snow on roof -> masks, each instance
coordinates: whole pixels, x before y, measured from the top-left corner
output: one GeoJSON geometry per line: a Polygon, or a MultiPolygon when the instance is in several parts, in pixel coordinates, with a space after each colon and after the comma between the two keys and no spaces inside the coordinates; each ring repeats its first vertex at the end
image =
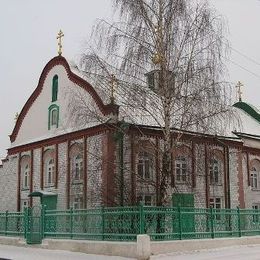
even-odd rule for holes
{"type": "Polygon", "coordinates": [[[238,102],[233,105],[233,106],[240,118],[241,123],[240,124],[240,129],[238,129],[234,128],[233,131],[242,133],[246,134],[259,136],[260,134],[260,117],[259,110],[257,109],[253,106],[245,102],[238,102]]]}
{"type": "MultiPolygon", "coordinates": [[[[156,94],[144,84],[143,88],[140,93],[140,87],[136,88],[134,84],[133,85],[125,84],[122,82],[116,86],[116,102],[120,107],[119,120],[125,119],[124,121],[134,124],[156,126],[163,126],[163,118],[160,112],[160,100],[156,94]],[[144,110],[144,103],[150,108],[144,110]],[[152,102],[148,101],[150,97],[153,101],[152,102]]],[[[260,121],[258,122],[247,114],[245,112],[234,105],[234,107],[240,119],[230,123],[228,118],[224,120],[219,119],[215,126],[212,125],[212,129],[209,128],[206,133],[211,134],[215,134],[215,130],[218,125],[224,131],[219,131],[218,134],[222,134],[227,137],[233,138],[238,137],[233,133],[234,131],[255,134],[260,134],[260,121]]],[[[105,105],[110,102],[111,84],[109,77],[105,77],[98,75],[93,75],[82,71],[73,63],[72,68],[73,72],[87,81],[92,85],[100,96],[105,105]]],[[[194,126],[188,126],[186,130],[203,133],[205,133],[194,126]]],[[[178,122],[173,126],[180,129],[180,127],[177,123],[181,120],[178,117],[173,121],[178,122]]],[[[252,106],[250,106],[257,114],[258,110],[252,106]]]]}
{"type": "MultiPolygon", "coordinates": [[[[130,86],[129,84],[120,83],[116,88],[116,102],[120,107],[119,121],[120,120],[124,119],[124,121],[134,124],[153,126],[159,126],[163,125],[163,119],[159,109],[160,100],[157,98],[155,93],[144,84],[143,89],[141,94],[140,88],[135,88],[135,85],[130,86]],[[145,101],[149,107],[146,111],[143,108],[145,101]],[[149,103],[149,98],[152,97],[153,101],[149,103]]],[[[238,136],[233,132],[240,132],[255,135],[260,135],[260,114],[257,108],[244,102],[236,102],[233,106],[238,118],[234,118],[230,124],[227,119],[217,123],[223,130],[223,136],[234,138],[238,136]]],[[[87,81],[90,82],[100,96],[104,103],[107,104],[110,102],[111,83],[108,77],[104,77],[90,74],[91,73],[86,73],[78,69],[77,65],[72,65],[73,72],[87,81]]],[[[195,132],[202,132],[194,126],[191,126],[186,129],[195,132]]],[[[213,125],[212,130],[208,129],[208,134],[215,134],[213,125]]],[[[179,128],[178,123],[174,127],[179,128]]],[[[175,122],[181,121],[177,119],[175,122]]]]}
{"type": "Polygon", "coordinates": [[[51,196],[57,196],[57,195],[56,193],[42,190],[37,190],[39,191],[35,191],[29,194],[28,196],[33,197],[38,196],[42,197],[51,196]]]}

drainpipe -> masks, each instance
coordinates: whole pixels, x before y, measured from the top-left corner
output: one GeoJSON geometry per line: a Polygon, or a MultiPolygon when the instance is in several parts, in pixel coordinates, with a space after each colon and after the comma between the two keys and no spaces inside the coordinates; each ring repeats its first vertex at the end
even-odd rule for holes
{"type": "Polygon", "coordinates": [[[117,139],[119,147],[118,152],[119,161],[119,165],[120,169],[119,168],[120,178],[120,206],[124,206],[124,135],[127,130],[128,130],[129,126],[130,125],[123,120],[121,122],[119,131],[117,133],[116,139],[117,139]]]}
{"type": "Polygon", "coordinates": [[[229,149],[228,145],[223,142],[216,137],[218,136],[215,136],[215,137],[218,143],[219,142],[224,148],[224,153],[226,160],[226,177],[227,191],[226,189],[227,195],[227,201],[226,208],[230,208],[231,206],[230,189],[230,170],[229,168],[230,164],[229,149]]]}
{"type": "Polygon", "coordinates": [[[124,133],[120,131],[118,139],[119,143],[119,159],[120,175],[120,206],[124,206],[124,133]]]}

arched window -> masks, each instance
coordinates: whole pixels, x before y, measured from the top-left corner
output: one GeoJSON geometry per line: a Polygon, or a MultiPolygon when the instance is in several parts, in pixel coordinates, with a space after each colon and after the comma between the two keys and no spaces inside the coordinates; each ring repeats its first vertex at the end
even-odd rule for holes
{"type": "Polygon", "coordinates": [[[52,158],[48,160],[46,164],[46,186],[50,186],[54,184],[54,179],[55,169],[54,158],[53,160],[52,158]]]}
{"type": "Polygon", "coordinates": [[[58,128],[59,122],[59,107],[56,105],[54,104],[49,107],[49,111],[48,122],[49,122],[48,127],[49,130],[53,128],[58,128]]]}
{"type": "Polygon", "coordinates": [[[218,185],[216,184],[220,185],[221,183],[221,173],[220,168],[221,170],[220,162],[218,160],[214,159],[213,158],[210,162],[209,172],[210,174],[210,184],[213,185],[218,185]]]}
{"type": "Polygon", "coordinates": [[[83,160],[81,155],[77,155],[74,159],[73,171],[74,173],[73,179],[76,181],[79,181],[83,179],[83,160]]]}
{"type": "Polygon", "coordinates": [[[56,126],[57,125],[58,113],[57,109],[53,109],[52,111],[51,109],[51,126],[56,126]]]}
{"type": "Polygon", "coordinates": [[[259,189],[260,185],[259,186],[260,172],[260,162],[258,160],[254,160],[249,164],[251,164],[250,173],[250,184],[252,189],[259,189]]]}
{"type": "Polygon", "coordinates": [[[190,177],[188,173],[188,167],[187,158],[184,156],[177,156],[175,162],[175,170],[176,182],[180,182],[178,183],[184,182],[188,182],[190,178],[190,177]]]}
{"type": "Polygon", "coordinates": [[[29,167],[29,166],[27,163],[25,167],[24,166],[23,179],[23,188],[26,189],[29,187],[29,170],[30,172],[29,167]]]}
{"type": "Polygon", "coordinates": [[[153,162],[152,155],[146,152],[141,152],[139,153],[138,162],[138,176],[143,179],[145,180],[149,180],[153,179],[153,162]]]}
{"type": "Polygon", "coordinates": [[[53,78],[52,83],[52,102],[53,102],[57,101],[58,93],[58,77],[56,74],[53,78]]]}

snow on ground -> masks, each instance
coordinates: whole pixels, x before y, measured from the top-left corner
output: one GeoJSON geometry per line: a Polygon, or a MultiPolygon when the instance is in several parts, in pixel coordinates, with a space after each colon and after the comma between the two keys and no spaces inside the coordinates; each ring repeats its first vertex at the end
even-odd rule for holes
{"type": "MultiPolygon", "coordinates": [[[[0,245],[0,259],[17,260],[83,260],[133,260],[133,258],[126,258],[114,256],[90,255],[82,253],[59,250],[51,250],[28,247],[28,248],[3,245],[0,245]]],[[[260,245],[249,245],[247,246],[239,246],[197,251],[190,252],[176,253],[167,254],[152,256],[150,260],[221,260],[260,260],[260,245]]]]}
{"type": "Polygon", "coordinates": [[[238,246],[222,248],[208,250],[204,250],[182,253],[178,253],[166,254],[154,256],[151,257],[151,260],[221,260],[255,260],[259,260],[260,258],[260,245],[250,245],[246,246],[238,246]]]}
{"type": "Polygon", "coordinates": [[[89,255],[82,253],[66,251],[58,250],[51,250],[35,248],[27,248],[11,246],[4,245],[0,245],[0,259],[17,260],[133,260],[133,258],[127,258],[112,256],[90,255],[89,255]]]}

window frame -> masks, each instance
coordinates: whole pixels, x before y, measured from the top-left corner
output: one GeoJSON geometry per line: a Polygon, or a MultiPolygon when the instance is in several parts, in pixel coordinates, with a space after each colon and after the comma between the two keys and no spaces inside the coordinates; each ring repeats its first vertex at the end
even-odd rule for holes
{"type": "Polygon", "coordinates": [[[79,154],[73,158],[72,162],[72,179],[74,183],[81,183],[83,180],[84,175],[83,162],[83,156],[80,154],[79,154]]]}
{"type": "Polygon", "coordinates": [[[176,156],[175,161],[175,182],[178,184],[188,183],[190,180],[190,175],[188,169],[189,169],[188,162],[188,157],[184,155],[178,155],[180,156],[176,156]],[[182,177],[186,176],[185,177],[185,178],[182,177]],[[178,177],[179,175],[179,179],[178,177]]]}
{"type": "Polygon", "coordinates": [[[209,171],[209,181],[210,185],[222,185],[222,180],[221,167],[221,163],[219,159],[214,158],[210,160],[209,171]],[[217,168],[217,172],[216,170],[217,168]]]}
{"type": "Polygon", "coordinates": [[[29,200],[27,199],[21,199],[21,210],[24,211],[24,209],[29,207],[29,200]]]}
{"type": "Polygon", "coordinates": [[[45,187],[50,187],[55,185],[55,162],[54,158],[48,158],[50,159],[46,160],[45,167],[45,187]],[[51,180],[51,182],[48,181],[51,180]]]}
{"type": "Polygon", "coordinates": [[[142,179],[145,180],[153,180],[154,178],[154,170],[153,168],[154,162],[152,154],[149,153],[145,151],[142,151],[138,153],[137,173],[137,176],[142,179]]]}
{"type": "Polygon", "coordinates": [[[250,185],[252,190],[258,190],[259,188],[259,173],[257,171],[256,167],[253,166],[250,171],[250,185]]]}
{"type": "Polygon", "coordinates": [[[154,195],[152,194],[138,194],[137,198],[136,196],[137,204],[140,204],[142,202],[144,206],[153,206],[155,204],[154,199],[154,195]],[[150,203],[147,202],[150,201],[150,203]]]}
{"type": "Polygon", "coordinates": [[[23,171],[23,179],[22,188],[25,189],[29,189],[29,183],[30,169],[29,164],[26,164],[23,171]]]}
{"type": "Polygon", "coordinates": [[[53,105],[49,106],[48,111],[48,130],[55,128],[58,128],[59,126],[59,106],[55,104],[51,104],[53,105]],[[56,122],[51,121],[53,120],[53,112],[55,112],[55,110],[57,114],[56,118],[56,122]]]}
{"type": "Polygon", "coordinates": [[[73,202],[73,209],[75,210],[79,210],[84,208],[83,201],[83,196],[81,195],[82,196],[78,196],[74,197],[73,202]],[[75,207],[75,205],[79,205],[79,207],[75,207]]]}
{"type": "Polygon", "coordinates": [[[58,75],[55,75],[52,80],[52,102],[54,102],[58,100],[58,79],[59,81],[58,75]]]}
{"type": "Polygon", "coordinates": [[[221,217],[222,201],[223,203],[222,197],[211,197],[209,201],[209,204],[212,209],[214,209],[214,219],[217,221],[221,221],[221,217]]]}
{"type": "Polygon", "coordinates": [[[253,213],[252,216],[252,222],[255,223],[259,223],[260,221],[260,204],[258,203],[253,203],[252,206],[253,213]],[[254,212],[255,210],[255,214],[254,212]]]}

